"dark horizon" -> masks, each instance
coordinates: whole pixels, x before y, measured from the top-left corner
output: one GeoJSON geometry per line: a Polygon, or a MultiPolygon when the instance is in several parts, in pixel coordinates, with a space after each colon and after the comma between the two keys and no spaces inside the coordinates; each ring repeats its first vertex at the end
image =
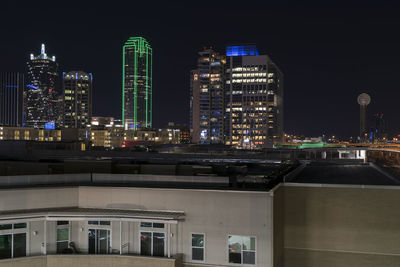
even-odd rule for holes
{"type": "MultiPolygon", "coordinates": [[[[31,53],[39,54],[41,42],[46,44],[46,51],[49,56],[55,55],[59,66],[59,73],[77,70],[93,73],[93,116],[108,116],[121,117],[121,72],[122,44],[131,36],[144,36],[153,48],[153,113],[154,128],[164,127],[170,120],[180,124],[189,124],[189,74],[196,66],[198,52],[205,46],[212,46],[224,54],[226,45],[255,43],[261,54],[268,54],[284,73],[284,126],[285,132],[313,136],[332,134],[344,138],[357,135],[359,131],[359,108],[356,97],[363,92],[367,93],[373,98],[368,108],[367,120],[372,121],[372,114],[383,113],[391,133],[400,133],[400,119],[397,115],[397,99],[400,95],[397,84],[400,38],[395,34],[400,27],[399,8],[394,7],[376,8],[317,8],[283,7],[235,8],[218,6],[214,8],[184,7],[173,4],[147,12],[128,12],[134,4],[127,4],[113,7],[97,4],[80,3],[77,9],[77,5],[54,7],[29,4],[21,8],[7,3],[0,13],[1,29],[4,39],[0,46],[2,51],[0,71],[26,72],[26,63],[31,53]]],[[[145,5],[135,4],[145,9],[145,5]]]]}

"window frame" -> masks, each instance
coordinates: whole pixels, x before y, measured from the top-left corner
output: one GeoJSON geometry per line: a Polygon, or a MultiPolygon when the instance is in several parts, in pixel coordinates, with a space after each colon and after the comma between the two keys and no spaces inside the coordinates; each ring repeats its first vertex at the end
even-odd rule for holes
{"type": "Polygon", "coordinates": [[[111,229],[112,225],[112,221],[110,220],[88,220],[87,223],[88,227],[100,227],[104,228],[105,226],[105,228],[110,227],[111,229]],[[109,222],[109,224],[101,224],[101,222],[109,222]],[[97,222],[97,224],[92,224],[88,222],[97,222]]]}
{"type": "Polygon", "coordinates": [[[11,257],[9,258],[3,258],[6,259],[12,259],[16,258],[14,255],[14,235],[17,234],[25,234],[25,257],[29,256],[29,243],[30,241],[29,236],[29,232],[30,226],[29,222],[23,221],[16,221],[18,222],[6,223],[0,223],[3,224],[12,224],[11,229],[8,229],[0,230],[0,236],[7,235],[11,235],[11,257]],[[21,223],[25,223],[27,227],[23,228],[16,228],[15,230],[14,226],[15,224],[19,224],[21,223]]]}
{"type": "Polygon", "coordinates": [[[140,221],[139,224],[139,228],[150,229],[163,229],[164,232],[166,228],[166,225],[167,224],[158,222],[146,221],[140,221]],[[162,227],[154,227],[154,224],[161,224],[164,226],[162,227]],[[150,226],[142,226],[142,223],[147,223],[152,225],[150,226]]]}
{"type": "MultiPolygon", "coordinates": [[[[226,249],[227,257],[227,261],[228,265],[239,266],[257,266],[257,237],[252,235],[244,235],[232,234],[228,234],[227,239],[227,251],[226,249]],[[242,238],[245,237],[254,238],[255,240],[255,248],[254,252],[255,256],[255,264],[243,263],[243,242],[242,240],[241,247],[241,263],[233,263],[229,262],[229,237],[231,236],[238,236],[242,238]]],[[[250,250],[245,250],[248,251],[253,252],[250,250]]]]}
{"type": "Polygon", "coordinates": [[[190,257],[192,262],[195,262],[202,263],[206,262],[206,234],[204,233],[195,232],[191,232],[190,235],[190,257]],[[193,257],[193,248],[202,248],[200,247],[193,247],[192,242],[193,235],[203,235],[203,238],[204,246],[202,247],[203,251],[203,260],[194,260],[193,257]]]}

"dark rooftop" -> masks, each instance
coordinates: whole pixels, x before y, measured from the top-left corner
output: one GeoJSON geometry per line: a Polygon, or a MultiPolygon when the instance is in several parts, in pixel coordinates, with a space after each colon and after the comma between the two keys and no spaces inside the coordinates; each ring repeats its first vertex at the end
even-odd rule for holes
{"type": "Polygon", "coordinates": [[[296,183],[304,183],[327,184],[365,185],[400,185],[400,179],[389,174],[384,171],[379,167],[373,164],[356,164],[352,163],[348,164],[344,163],[341,164],[329,162],[311,162],[297,175],[289,182],[296,183]]]}

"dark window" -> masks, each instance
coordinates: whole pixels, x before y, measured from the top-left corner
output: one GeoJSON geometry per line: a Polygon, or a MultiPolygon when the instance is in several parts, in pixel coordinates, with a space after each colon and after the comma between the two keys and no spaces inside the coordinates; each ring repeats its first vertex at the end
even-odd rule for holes
{"type": "Polygon", "coordinates": [[[147,227],[151,228],[153,224],[150,222],[141,222],[140,226],[143,227],[147,227]]]}
{"type": "Polygon", "coordinates": [[[143,232],[141,233],[140,250],[140,254],[143,255],[151,256],[151,237],[152,233],[150,232],[143,232]]]}
{"type": "Polygon", "coordinates": [[[27,227],[27,224],[25,223],[16,223],[18,224],[14,224],[14,229],[22,229],[27,227]]]}
{"type": "Polygon", "coordinates": [[[164,256],[165,236],[165,234],[163,233],[153,233],[153,256],[157,256],[162,257],[164,256]]]}
{"type": "Polygon", "coordinates": [[[204,261],[204,235],[202,234],[192,234],[192,260],[203,261],[204,261]]]}
{"type": "Polygon", "coordinates": [[[153,223],[153,228],[164,228],[164,224],[162,223],[153,223]]]}
{"type": "Polygon", "coordinates": [[[21,257],[26,256],[26,233],[22,233],[18,234],[14,234],[14,242],[13,244],[14,248],[13,256],[16,257],[21,257]]]}
{"type": "Polygon", "coordinates": [[[0,226],[0,230],[7,230],[12,229],[12,224],[1,224],[0,226]]]}
{"type": "Polygon", "coordinates": [[[12,239],[12,235],[10,234],[8,235],[0,235],[0,259],[2,259],[11,258],[12,248],[11,249],[12,239]]]}

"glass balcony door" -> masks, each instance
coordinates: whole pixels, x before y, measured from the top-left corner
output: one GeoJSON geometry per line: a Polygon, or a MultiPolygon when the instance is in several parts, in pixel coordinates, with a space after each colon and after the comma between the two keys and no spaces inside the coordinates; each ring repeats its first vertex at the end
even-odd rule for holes
{"type": "Polygon", "coordinates": [[[164,257],[165,255],[165,233],[159,232],[141,231],[140,234],[140,253],[141,255],[154,256],[164,257]]]}
{"type": "Polygon", "coordinates": [[[88,230],[89,250],[89,254],[107,254],[111,253],[111,245],[110,247],[111,241],[111,231],[106,229],[90,229],[88,230]]]}
{"type": "Polygon", "coordinates": [[[6,234],[8,235],[0,235],[0,259],[12,258],[12,235],[10,234],[6,234]]]}
{"type": "Polygon", "coordinates": [[[13,234],[10,234],[0,235],[0,259],[2,259],[20,257],[26,256],[26,233],[17,233],[13,234]]]}

